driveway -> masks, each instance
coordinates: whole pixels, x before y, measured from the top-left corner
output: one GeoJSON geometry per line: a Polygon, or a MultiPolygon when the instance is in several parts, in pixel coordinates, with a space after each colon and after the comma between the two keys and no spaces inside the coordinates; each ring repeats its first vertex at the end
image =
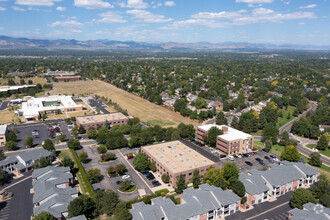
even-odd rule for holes
{"type": "Polygon", "coordinates": [[[2,101],[4,102],[0,103],[0,111],[4,110],[8,107],[9,101],[2,101]]]}
{"type": "Polygon", "coordinates": [[[102,114],[107,114],[111,113],[105,108],[107,107],[101,100],[89,99],[88,100],[90,104],[90,106],[94,107],[94,106],[98,109],[104,113],[102,114]]]}

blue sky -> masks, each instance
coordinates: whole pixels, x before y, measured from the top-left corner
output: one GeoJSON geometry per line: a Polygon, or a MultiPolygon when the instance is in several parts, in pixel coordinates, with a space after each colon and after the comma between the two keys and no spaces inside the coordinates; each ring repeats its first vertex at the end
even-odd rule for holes
{"type": "Polygon", "coordinates": [[[172,0],[168,1],[152,0],[0,0],[0,35],[23,37],[55,39],[72,39],[83,40],[106,39],[126,41],[128,40],[150,42],[165,42],[170,41],[187,43],[206,41],[215,43],[224,42],[242,42],[283,44],[290,43],[299,44],[330,45],[330,0],[172,0]]]}

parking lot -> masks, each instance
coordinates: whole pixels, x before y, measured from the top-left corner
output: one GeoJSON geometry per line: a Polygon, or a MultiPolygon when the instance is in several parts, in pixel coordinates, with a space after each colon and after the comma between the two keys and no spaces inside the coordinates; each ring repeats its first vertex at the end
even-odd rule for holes
{"type": "Polygon", "coordinates": [[[89,105],[93,108],[94,108],[98,109],[105,114],[111,113],[106,109],[108,107],[100,100],[92,99],[88,99],[89,105]]]}
{"type": "Polygon", "coordinates": [[[123,201],[127,201],[135,199],[139,197],[138,189],[144,189],[147,194],[152,194],[152,191],[150,189],[141,178],[133,169],[119,152],[119,150],[108,151],[108,153],[116,153],[116,160],[103,163],[100,163],[101,158],[97,151],[97,145],[88,145],[77,151],[78,156],[82,152],[86,152],[90,160],[89,162],[83,165],[87,173],[88,169],[92,169],[99,168],[103,176],[102,180],[98,183],[94,183],[93,186],[94,190],[99,189],[105,189],[105,190],[109,189],[117,192],[119,196],[123,201]],[[117,190],[121,187],[116,181],[123,181],[122,176],[110,177],[107,174],[107,169],[110,165],[114,167],[119,164],[124,164],[127,170],[126,174],[130,176],[127,180],[132,180],[135,185],[137,185],[137,190],[131,193],[122,193],[117,190]]]}

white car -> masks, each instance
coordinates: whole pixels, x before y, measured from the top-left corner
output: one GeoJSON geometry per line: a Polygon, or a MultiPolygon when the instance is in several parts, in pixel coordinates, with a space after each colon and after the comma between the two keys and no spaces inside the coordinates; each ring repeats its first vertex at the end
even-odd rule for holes
{"type": "Polygon", "coordinates": [[[232,156],[228,156],[227,159],[233,161],[234,159],[234,157],[232,156]]]}
{"type": "Polygon", "coordinates": [[[239,158],[242,158],[242,155],[240,154],[236,156],[239,158]]]}
{"type": "Polygon", "coordinates": [[[123,175],[122,177],[123,181],[125,179],[127,179],[131,177],[128,175],[123,175]]]}
{"type": "Polygon", "coordinates": [[[279,159],[275,157],[272,159],[277,162],[279,162],[279,159]]]}

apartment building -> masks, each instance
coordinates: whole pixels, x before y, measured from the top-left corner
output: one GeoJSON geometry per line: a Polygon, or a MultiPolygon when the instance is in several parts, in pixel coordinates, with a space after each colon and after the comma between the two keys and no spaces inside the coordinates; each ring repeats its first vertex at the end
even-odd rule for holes
{"type": "Polygon", "coordinates": [[[329,220],[330,218],[330,208],[327,208],[320,204],[307,203],[303,205],[303,209],[302,210],[297,208],[290,210],[289,213],[288,220],[300,220],[304,219],[323,220],[329,220]]]}
{"type": "Polygon", "coordinates": [[[157,172],[161,175],[168,174],[170,178],[170,184],[175,186],[178,179],[181,174],[185,175],[186,181],[188,182],[192,180],[193,172],[197,168],[202,176],[206,173],[207,169],[212,166],[216,166],[215,162],[214,162],[200,154],[196,151],[192,149],[180,141],[170,141],[172,142],[167,142],[141,147],[141,152],[147,155],[150,161],[156,163],[157,172]]]}
{"type": "Polygon", "coordinates": [[[82,105],[78,105],[73,101],[71,96],[64,96],[53,95],[55,96],[51,96],[38,98],[31,97],[26,101],[22,103],[21,109],[16,112],[17,115],[22,117],[26,121],[39,119],[38,118],[39,116],[45,114],[53,114],[59,111],[62,113],[67,112],[73,112],[80,111],[84,110],[82,105]]]}
{"type": "Polygon", "coordinates": [[[108,122],[110,126],[127,124],[129,120],[129,118],[123,114],[119,112],[114,113],[106,114],[94,115],[86,116],[76,117],[76,123],[78,127],[81,125],[83,126],[86,131],[93,129],[97,130],[101,127],[105,125],[106,121],[108,122]]]}
{"type": "Polygon", "coordinates": [[[204,142],[204,137],[212,127],[216,127],[224,132],[223,133],[223,134],[218,136],[217,139],[216,143],[216,147],[223,152],[229,155],[237,154],[241,154],[251,152],[253,147],[253,140],[254,140],[253,136],[233,128],[226,125],[201,125],[203,126],[198,126],[196,130],[196,137],[199,141],[204,142]]]}
{"type": "Polygon", "coordinates": [[[78,192],[77,188],[71,187],[73,183],[73,176],[70,172],[70,167],[55,167],[49,166],[44,168],[34,170],[32,174],[32,183],[34,195],[33,196],[33,205],[34,203],[33,214],[38,215],[42,212],[49,212],[56,219],[60,220],[65,219],[68,215],[67,207],[71,201],[78,197],[78,192]]]}
{"type": "Polygon", "coordinates": [[[147,205],[142,202],[131,205],[133,207],[130,211],[133,217],[133,220],[159,219],[170,220],[212,220],[226,217],[227,216],[233,214],[239,210],[240,202],[240,197],[230,191],[224,191],[220,188],[206,184],[203,184],[196,190],[192,188],[185,189],[181,197],[181,205],[176,205],[168,198],[165,199],[160,197],[155,198],[151,200],[151,205],[147,205]]]}
{"type": "Polygon", "coordinates": [[[7,125],[0,125],[0,146],[5,146],[6,142],[6,138],[8,130],[7,129],[7,125]]]}

